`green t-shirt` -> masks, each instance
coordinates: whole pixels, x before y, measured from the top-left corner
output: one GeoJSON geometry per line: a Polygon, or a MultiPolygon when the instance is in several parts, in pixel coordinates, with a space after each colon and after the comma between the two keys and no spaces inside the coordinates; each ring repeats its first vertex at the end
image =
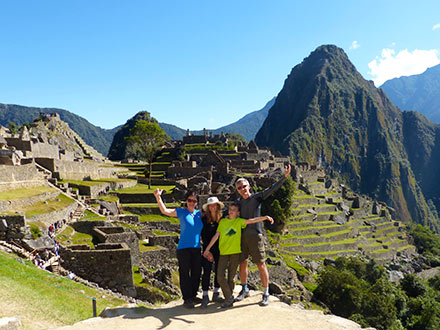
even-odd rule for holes
{"type": "Polygon", "coordinates": [[[233,219],[226,218],[222,218],[219,223],[217,230],[220,234],[219,239],[219,245],[220,255],[228,255],[241,253],[241,233],[242,229],[246,227],[245,219],[237,217],[233,219]]]}

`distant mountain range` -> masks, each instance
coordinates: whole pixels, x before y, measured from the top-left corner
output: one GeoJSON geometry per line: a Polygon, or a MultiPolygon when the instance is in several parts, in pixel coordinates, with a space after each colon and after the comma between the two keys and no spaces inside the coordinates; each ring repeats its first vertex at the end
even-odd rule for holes
{"type": "Polygon", "coordinates": [[[381,87],[394,104],[403,110],[414,110],[423,114],[429,119],[437,123],[440,123],[440,64],[431,68],[427,69],[424,73],[416,75],[395,78],[385,82],[381,87]]]}
{"type": "MultiPolygon", "coordinates": [[[[115,134],[120,129],[122,124],[112,129],[103,129],[92,124],[82,117],[66,110],[55,108],[46,108],[30,107],[18,105],[4,104],[0,104],[0,124],[7,127],[11,121],[18,125],[32,122],[35,118],[39,117],[40,112],[47,113],[59,113],[62,120],[68,123],[71,128],[84,139],[84,141],[105,156],[107,156],[115,134]]],[[[252,140],[264,121],[270,108],[276,102],[274,97],[262,109],[249,113],[234,123],[215,129],[209,129],[213,134],[228,133],[237,133],[241,135],[248,141],[252,140]]],[[[158,123],[172,139],[181,139],[188,131],[171,124],[163,123],[158,123]]],[[[201,129],[196,131],[191,131],[192,134],[203,134],[201,129]]]]}
{"type": "Polygon", "coordinates": [[[25,123],[31,123],[35,119],[39,117],[40,112],[47,113],[58,113],[63,121],[69,124],[69,127],[75,131],[87,144],[91,146],[105,156],[106,156],[115,133],[120,127],[116,127],[112,129],[103,129],[92,124],[82,117],[63,109],[53,108],[45,108],[31,107],[9,104],[0,104],[0,125],[7,127],[11,121],[12,122],[18,125],[22,125],[25,123]]]}
{"type": "MultiPolygon", "coordinates": [[[[269,110],[275,102],[275,96],[261,109],[250,113],[246,115],[237,121],[231,124],[215,129],[206,129],[214,134],[229,133],[237,133],[241,135],[248,141],[253,140],[256,134],[260,128],[267,116],[269,110]]],[[[178,127],[174,125],[163,123],[158,123],[172,139],[178,140],[187,134],[187,130],[178,127]]],[[[203,134],[203,130],[193,130],[190,134],[199,135],[203,134]]]]}
{"type": "Polygon", "coordinates": [[[381,89],[375,88],[374,84],[364,79],[352,64],[343,50],[333,45],[326,45],[317,48],[300,64],[294,67],[286,79],[283,87],[255,139],[257,145],[269,147],[291,157],[298,162],[320,163],[334,176],[349,184],[354,190],[385,202],[396,210],[397,215],[404,221],[412,220],[439,230],[440,194],[440,127],[422,115],[415,112],[403,112],[392,103],[381,89]]]}

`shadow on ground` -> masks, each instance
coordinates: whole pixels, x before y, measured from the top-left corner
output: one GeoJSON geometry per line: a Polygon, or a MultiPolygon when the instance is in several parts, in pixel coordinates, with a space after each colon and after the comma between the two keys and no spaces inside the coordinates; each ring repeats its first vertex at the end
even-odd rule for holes
{"type": "MultiPolygon", "coordinates": [[[[215,303],[210,303],[206,309],[202,309],[198,303],[193,309],[184,308],[182,304],[168,307],[156,308],[148,308],[143,306],[139,307],[123,307],[104,310],[99,317],[106,318],[112,318],[121,316],[125,319],[140,319],[148,317],[153,317],[159,320],[163,325],[157,329],[163,329],[170,325],[173,320],[178,320],[190,324],[195,322],[187,319],[183,316],[214,314],[223,312],[229,309],[224,309],[220,307],[222,305],[215,303]]],[[[253,305],[258,305],[257,301],[249,303],[242,303],[231,308],[235,309],[244,308],[253,305]]]]}

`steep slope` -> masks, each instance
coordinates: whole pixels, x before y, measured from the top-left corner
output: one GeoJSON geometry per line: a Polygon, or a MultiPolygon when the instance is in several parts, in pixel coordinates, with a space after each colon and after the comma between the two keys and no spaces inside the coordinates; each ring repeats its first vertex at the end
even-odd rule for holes
{"type": "Polygon", "coordinates": [[[109,147],[112,141],[114,134],[119,127],[110,130],[101,128],[93,125],[83,118],[66,110],[54,108],[46,108],[30,107],[8,104],[0,104],[0,124],[7,127],[11,121],[19,126],[25,123],[31,123],[35,118],[39,117],[40,112],[47,113],[58,113],[61,119],[69,124],[70,128],[83,138],[86,143],[93,147],[103,155],[107,155],[109,147]]]}
{"type": "Polygon", "coordinates": [[[428,69],[424,73],[416,75],[395,78],[385,82],[381,87],[386,93],[393,103],[403,110],[414,110],[423,114],[431,120],[437,123],[440,123],[440,64],[428,69]]]}
{"type": "Polygon", "coordinates": [[[440,125],[432,122],[423,115],[415,111],[403,111],[404,139],[404,145],[406,149],[410,163],[416,178],[431,209],[437,217],[440,211],[440,125]]]}
{"type": "Polygon", "coordinates": [[[413,220],[426,224],[435,224],[436,220],[429,208],[414,175],[404,146],[403,117],[402,112],[390,102],[382,90],[374,88],[374,83],[364,80],[342,49],[332,45],[326,45],[317,48],[300,64],[293,68],[260,130],[256,136],[256,143],[261,146],[267,146],[291,156],[297,162],[321,163],[332,175],[337,175],[355,190],[383,201],[395,208],[398,216],[405,221],[413,220]]]}
{"type": "MultiPolygon", "coordinates": [[[[215,129],[207,129],[213,132],[213,134],[221,134],[221,132],[228,133],[237,133],[241,135],[248,141],[254,139],[255,135],[258,131],[267,116],[269,110],[275,102],[275,98],[273,98],[261,109],[250,113],[246,115],[237,121],[231,124],[215,129]]],[[[186,130],[170,124],[162,123],[158,123],[172,139],[182,139],[183,136],[186,135],[186,130]]],[[[199,135],[203,134],[203,131],[199,130],[194,130],[196,131],[191,131],[192,134],[199,135]]]]}

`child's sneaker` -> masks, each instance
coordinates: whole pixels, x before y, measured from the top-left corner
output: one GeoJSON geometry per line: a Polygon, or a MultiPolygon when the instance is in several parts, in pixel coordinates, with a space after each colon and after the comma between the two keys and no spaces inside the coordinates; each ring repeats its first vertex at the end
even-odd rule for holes
{"type": "Polygon", "coordinates": [[[244,290],[242,289],[239,294],[235,299],[236,302],[241,301],[250,295],[249,290],[244,290]]]}

